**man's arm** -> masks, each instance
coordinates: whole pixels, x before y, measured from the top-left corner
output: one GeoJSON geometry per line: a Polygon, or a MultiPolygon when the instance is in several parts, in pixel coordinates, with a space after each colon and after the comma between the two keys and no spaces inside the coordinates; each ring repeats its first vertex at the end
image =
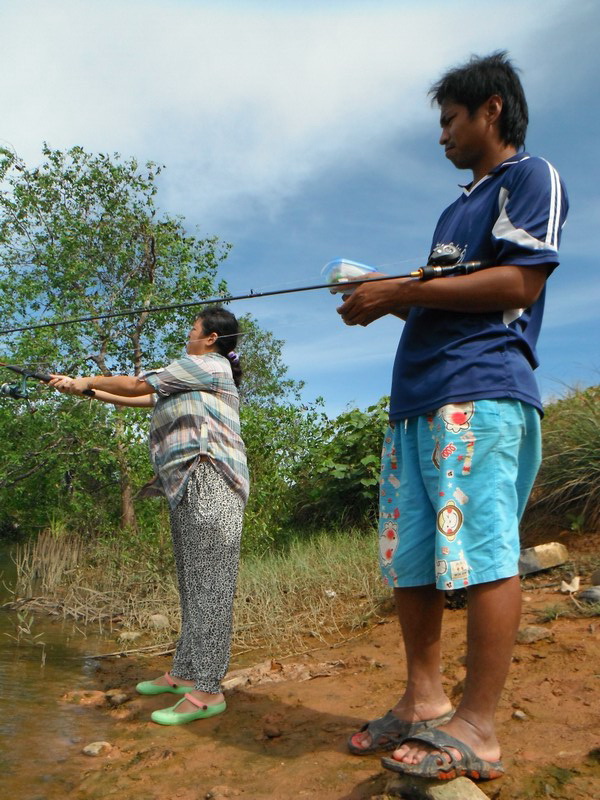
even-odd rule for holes
{"type": "Polygon", "coordinates": [[[401,279],[361,284],[337,310],[346,324],[365,326],[388,313],[404,317],[403,311],[412,307],[419,307],[469,313],[480,313],[530,307],[541,294],[549,269],[544,265],[533,267],[505,265],[492,267],[464,276],[455,276],[424,281],[416,279],[401,279]]]}
{"type": "MultiPolygon", "coordinates": [[[[399,307],[392,309],[389,312],[385,312],[397,317],[405,321],[410,310],[408,307],[399,307]]],[[[378,272],[373,272],[364,276],[365,280],[370,280],[376,278],[382,278],[386,277],[386,273],[378,272]]],[[[343,301],[346,301],[356,289],[355,288],[348,291],[348,293],[343,293],[342,296],[343,301]]],[[[394,282],[392,278],[391,280],[382,282],[387,285],[394,282]]],[[[346,323],[350,325],[355,323],[346,323]]],[[[340,312],[338,307],[338,314],[340,312]]]]}

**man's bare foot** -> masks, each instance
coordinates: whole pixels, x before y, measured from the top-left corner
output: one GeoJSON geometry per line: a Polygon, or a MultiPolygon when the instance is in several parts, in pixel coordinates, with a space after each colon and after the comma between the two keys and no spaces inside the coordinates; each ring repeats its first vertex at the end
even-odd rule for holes
{"type": "MultiPolygon", "coordinates": [[[[421,703],[416,706],[409,705],[405,700],[400,700],[392,709],[393,715],[401,722],[412,724],[436,719],[452,711],[452,706],[449,700],[445,697],[437,703],[421,703]]],[[[370,731],[368,729],[364,731],[355,733],[350,740],[354,747],[366,751],[372,747],[373,743],[370,731]]],[[[377,747],[385,748],[386,741],[390,740],[383,734],[378,737],[377,747]]]]}
{"type": "MultiPolygon", "coordinates": [[[[438,728],[440,730],[467,744],[479,758],[492,762],[498,761],[500,757],[500,747],[493,728],[487,732],[455,714],[449,722],[438,728]]],[[[408,740],[392,753],[392,758],[397,761],[411,765],[419,764],[426,755],[433,752],[439,753],[442,759],[449,761],[448,755],[422,743],[408,740]]],[[[461,753],[449,747],[455,758],[461,759],[461,753]]]]}

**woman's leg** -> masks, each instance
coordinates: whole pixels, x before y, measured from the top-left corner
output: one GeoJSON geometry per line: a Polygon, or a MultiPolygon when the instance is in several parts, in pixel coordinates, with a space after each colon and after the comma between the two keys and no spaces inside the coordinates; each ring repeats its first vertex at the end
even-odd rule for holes
{"type": "MultiPolygon", "coordinates": [[[[232,627],[233,602],[237,580],[243,511],[242,501],[212,464],[201,463],[190,479],[186,495],[173,513],[174,541],[179,549],[182,617],[185,622],[185,634],[180,642],[173,665],[173,674],[193,680],[199,699],[207,699],[205,695],[211,696],[218,701],[222,700],[220,683],[228,668],[232,627]]],[[[191,711],[184,702],[179,709],[183,712],[191,711]]]]}

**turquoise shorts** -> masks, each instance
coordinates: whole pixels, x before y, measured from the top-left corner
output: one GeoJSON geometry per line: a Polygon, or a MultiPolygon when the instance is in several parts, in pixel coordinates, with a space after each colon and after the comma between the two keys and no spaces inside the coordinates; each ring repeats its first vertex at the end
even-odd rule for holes
{"type": "Polygon", "coordinates": [[[500,399],[449,404],[430,414],[403,420],[388,429],[384,438],[380,486],[379,556],[384,581],[391,587],[411,587],[434,584],[441,590],[450,590],[511,577],[517,574],[520,547],[518,526],[541,461],[540,415],[534,407],[516,400],[500,399]]]}

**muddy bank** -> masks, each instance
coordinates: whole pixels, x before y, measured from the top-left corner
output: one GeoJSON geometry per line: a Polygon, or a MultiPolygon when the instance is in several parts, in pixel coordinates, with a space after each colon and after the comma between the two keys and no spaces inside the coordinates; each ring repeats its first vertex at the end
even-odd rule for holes
{"type": "MultiPolygon", "coordinates": [[[[94,758],[81,751],[88,742],[80,739],[68,747],[61,762],[45,767],[43,775],[36,772],[34,751],[22,772],[0,778],[3,796],[31,800],[83,800],[118,797],[122,800],[187,800],[241,798],[248,800],[307,798],[319,800],[364,800],[382,795],[387,777],[376,756],[356,757],[347,753],[345,739],[366,720],[388,710],[405,679],[404,662],[395,619],[391,616],[368,631],[336,647],[325,648],[274,663],[264,662],[250,685],[242,681],[227,691],[228,711],[220,716],[177,728],[162,728],[149,721],[150,711],[172,704],[168,697],[141,698],[134,694],[135,683],[169,669],[170,658],[115,658],[98,662],[93,679],[93,692],[73,693],[82,687],[73,686],[55,700],[56,709],[75,703],[86,719],[86,733],[97,729],[111,746],[94,758]],[[117,688],[130,699],[112,706],[103,693],[117,688]]],[[[545,629],[539,639],[517,645],[510,676],[497,714],[507,776],[479,787],[493,800],[521,800],[550,797],[567,800],[590,800],[600,797],[599,723],[600,618],[569,618],[558,613],[573,607],[571,600],[557,591],[561,575],[544,573],[524,593],[523,628],[534,625],[545,629]],[[541,622],[540,611],[554,618],[541,622]]],[[[444,681],[451,696],[458,698],[464,673],[465,610],[446,612],[444,648],[444,681]]],[[[43,747],[43,739],[37,738],[34,747],[43,747]]]]}

